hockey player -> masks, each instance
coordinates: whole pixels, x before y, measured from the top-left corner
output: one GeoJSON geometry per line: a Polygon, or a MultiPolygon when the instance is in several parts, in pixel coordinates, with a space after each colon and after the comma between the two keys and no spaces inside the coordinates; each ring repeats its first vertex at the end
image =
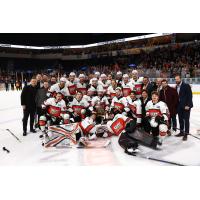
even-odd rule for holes
{"type": "Polygon", "coordinates": [[[116,92],[115,91],[117,87],[117,82],[113,79],[112,78],[111,84],[108,88],[107,90],[107,94],[111,100],[116,96],[116,92]]]}
{"type": "Polygon", "coordinates": [[[101,74],[100,78],[98,82],[98,85],[101,85],[103,88],[106,93],[109,85],[107,83],[107,76],[105,74],[101,74]]]}
{"type": "Polygon", "coordinates": [[[83,121],[80,122],[79,125],[82,131],[85,136],[89,137],[90,140],[96,139],[97,138],[96,133],[96,126],[95,128],[96,122],[95,124],[96,117],[96,113],[94,112],[92,112],[90,116],[86,117],[83,121]]]}
{"type": "Polygon", "coordinates": [[[161,145],[163,140],[167,133],[168,129],[168,121],[169,113],[167,105],[164,102],[160,101],[159,100],[159,96],[158,92],[154,91],[153,93],[152,91],[152,100],[148,102],[145,108],[146,108],[146,116],[148,120],[149,124],[149,130],[156,139],[158,139],[160,145],[161,145]]]}
{"type": "Polygon", "coordinates": [[[97,93],[98,81],[98,79],[96,78],[92,78],[90,81],[90,85],[89,90],[90,88],[94,90],[95,90],[94,95],[98,94],[97,93]]]}
{"type": "Polygon", "coordinates": [[[87,112],[89,107],[89,103],[84,99],[83,98],[83,94],[81,92],[77,92],[75,97],[74,97],[73,101],[69,103],[69,106],[68,111],[70,112],[72,117],[74,118],[74,122],[79,122],[86,117],[87,112]]]}
{"type": "Polygon", "coordinates": [[[121,134],[122,132],[123,130],[124,132],[127,123],[131,121],[131,118],[128,117],[121,114],[116,114],[115,116],[115,112],[111,112],[109,115],[109,118],[113,120],[109,120],[107,123],[107,127],[109,131],[115,135],[117,135],[117,136],[121,134]]]}
{"type": "Polygon", "coordinates": [[[84,74],[80,74],[79,77],[79,81],[77,83],[77,91],[82,93],[84,95],[88,94],[87,93],[87,84],[85,82],[85,75],[84,74]]]}
{"type": "Polygon", "coordinates": [[[95,78],[99,79],[100,77],[100,72],[96,71],[95,74],[95,78]]]}
{"type": "Polygon", "coordinates": [[[112,100],[110,110],[116,112],[120,113],[120,114],[124,113],[122,114],[126,115],[126,112],[130,111],[129,110],[127,107],[127,102],[126,98],[122,96],[122,93],[121,88],[117,87],[115,91],[116,91],[116,95],[112,100]]]}
{"type": "Polygon", "coordinates": [[[124,74],[123,76],[122,87],[123,96],[126,97],[131,94],[129,93],[132,91],[133,91],[134,86],[133,85],[131,81],[129,81],[129,77],[128,74],[124,74]]]}
{"type": "Polygon", "coordinates": [[[66,80],[66,85],[68,89],[69,93],[70,96],[74,96],[76,94],[77,86],[76,87],[77,81],[74,79],[76,78],[76,74],[73,72],[72,71],[69,75],[69,77],[67,81],[66,80]]]}
{"type": "Polygon", "coordinates": [[[119,138],[118,142],[121,147],[126,151],[123,151],[129,155],[134,155],[132,156],[136,155],[137,152],[139,152],[138,147],[138,141],[133,137],[132,136],[132,135],[136,129],[137,125],[136,124],[136,120],[132,120],[127,123],[126,124],[124,131],[122,132],[119,138]]]}
{"type": "Polygon", "coordinates": [[[45,114],[40,117],[39,122],[40,127],[43,132],[45,131],[47,125],[56,125],[61,124],[59,123],[65,124],[69,123],[69,116],[70,115],[66,114],[66,106],[65,102],[62,98],[62,94],[58,92],[55,98],[53,97],[48,99],[43,103],[42,108],[45,113],[45,114]]]}
{"type": "Polygon", "coordinates": [[[60,82],[53,85],[52,85],[48,91],[47,96],[50,97],[55,97],[57,93],[61,93],[63,96],[64,97],[69,96],[69,91],[66,85],[66,83],[67,79],[65,77],[61,77],[63,78],[60,78],[60,82]]]}
{"type": "Polygon", "coordinates": [[[131,119],[132,117],[136,119],[138,120],[136,120],[137,122],[137,126],[141,126],[142,114],[141,100],[137,98],[136,97],[136,91],[132,91],[128,97],[126,97],[128,104],[128,108],[131,110],[129,111],[131,119]]]}
{"type": "Polygon", "coordinates": [[[87,90],[87,94],[83,96],[83,99],[87,101],[91,107],[92,98],[93,98],[96,91],[94,88],[90,88],[87,90]]]}
{"type": "Polygon", "coordinates": [[[111,74],[110,73],[107,77],[106,83],[108,86],[108,88],[111,84],[111,82],[113,78],[111,74]]]}
{"type": "Polygon", "coordinates": [[[123,75],[121,71],[119,71],[116,73],[116,77],[117,87],[121,87],[122,81],[122,75],[123,75]]]}
{"type": "Polygon", "coordinates": [[[131,80],[132,84],[136,91],[136,97],[139,98],[141,97],[142,91],[143,81],[143,77],[139,77],[138,75],[138,71],[137,70],[133,70],[132,73],[132,78],[131,80]]]}
{"type": "Polygon", "coordinates": [[[94,110],[97,112],[97,116],[104,117],[106,113],[109,109],[109,102],[106,96],[104,96],[104,92],[103,88],[98,88],[97,92],[98,96],[93,97],[92,100],[90,109],[93,111],[94,110]]]}

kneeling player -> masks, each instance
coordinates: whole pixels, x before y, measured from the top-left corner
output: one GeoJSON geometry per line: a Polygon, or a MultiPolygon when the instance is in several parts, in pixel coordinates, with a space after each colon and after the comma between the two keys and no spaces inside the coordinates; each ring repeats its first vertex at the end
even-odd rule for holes
{"type": "Polygon", "coordinates": [[[146,110],[146,117],[148,121],[148,130],[154,137],[154,138],[158,139],[158,144],[162,145],[162,142],[167,133],[168,129],[167,123],[168,125],[168,119],[169,113],[167,105],[164,102],[160,101],[159,100],[159,94],[156,92],[152,92],[152,100],[148,102],[145,108],[146,110]]]}
{"type": "Polygon", "coordinates": [[[131,155],[135,154],[138,150],[137,149],[138,145],[137,141],[133,138],[132,139],[129,135],[129,133],[135,132],[134,131],[136,127],[136,121],[135,119],[133,120],[121,114],[118,114],[114,116],[114,114],[111,114],[110,117],[114,117],[113,120],[107,122],[107,127],[109,131],[115,135],[119,136],[120,135],[119,139],[119,143],[122,148],[125,149],[125,153],[131,154],[131,155]]]}
{"type": "Polygon", "coordinates": [[[40,117],[39,124],[42,131],[44,132],[46,128],[46,125],[52,125],[65,124],[69,123],[69,116],[70,115],[66,114],[66,106],[65,102],[62,98],[62,94],[61,93],[57,93],[55,98],[50,98],[46,100],[42,106],[44,114],[40,117]]]}
{"type": "Polygon", "coordinates": [[[70,112],[71,116],[74,120],[74,122],[79,122],[83,119],[85,118],[89,111],[88,112],[88,108],[90,104],[84,99],[83,98],[83,94],[81,92],[77,92],[74,98],[73,97],[73,101],[69,103],[69,107],[68,111],[70,112]]]}

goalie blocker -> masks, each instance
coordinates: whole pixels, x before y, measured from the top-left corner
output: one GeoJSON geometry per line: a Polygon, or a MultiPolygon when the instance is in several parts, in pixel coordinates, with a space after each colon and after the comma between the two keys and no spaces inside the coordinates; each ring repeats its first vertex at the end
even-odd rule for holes
{"type": "Polygon", "coordinates": [[[124,149],[125,149],[125,152],[129,154],[129,152],[127,152],[127,149],[133,148],[137,148],[139,143],[140,144],[154,149],[156,149],[158,144],[158,139],[154,137],[140,128],[138,129],[136,125],[136,120],[131,120],[126,124],[125,131],[121,133],[121,134],[118,141],[119,145],[124,149]]]}

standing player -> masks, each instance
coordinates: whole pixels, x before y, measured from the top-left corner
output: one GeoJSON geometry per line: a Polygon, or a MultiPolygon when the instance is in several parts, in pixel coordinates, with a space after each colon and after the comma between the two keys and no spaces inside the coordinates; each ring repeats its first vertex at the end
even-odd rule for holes
{"type": "Polygon", "coordinates": [[[88,94],[87,93],[87,85],[85,79],[85,75],[84,74],[80,74],[79,77],[79,81],[77,83],[77,91],[82,93],[84,95],[88,94]]]}
{"type": "Polygon", "coordinates": [[[130,82],[128,74],[124,74],[123,76],[123,80],[121,85],[123,94],[124,97],[128,97],[126,96],[130,95],[131,91],[133,91],[134,86],[133,85],[131,81],[130,82]]]}
{"type": "Polygon", "coordinates": [[[138,71],[137,70],[133,70],[132,73],[132,77],[131,81],[136,91],[136,97],[139,98],[141,97],[142,91],[143,81],[143,77],[139,77],[138,75],[138,71]]]}

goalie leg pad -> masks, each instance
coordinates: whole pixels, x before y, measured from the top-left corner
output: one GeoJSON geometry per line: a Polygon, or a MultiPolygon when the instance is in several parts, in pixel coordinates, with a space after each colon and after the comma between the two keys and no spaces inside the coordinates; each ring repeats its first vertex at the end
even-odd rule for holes
{"type": "Polygon", "coordinates": [[[39,125],[41,129],[41,131],[45,131],[45,129],[47,122],[47,118],[44,116],[40,116],[39,121],[39,125]]]}

